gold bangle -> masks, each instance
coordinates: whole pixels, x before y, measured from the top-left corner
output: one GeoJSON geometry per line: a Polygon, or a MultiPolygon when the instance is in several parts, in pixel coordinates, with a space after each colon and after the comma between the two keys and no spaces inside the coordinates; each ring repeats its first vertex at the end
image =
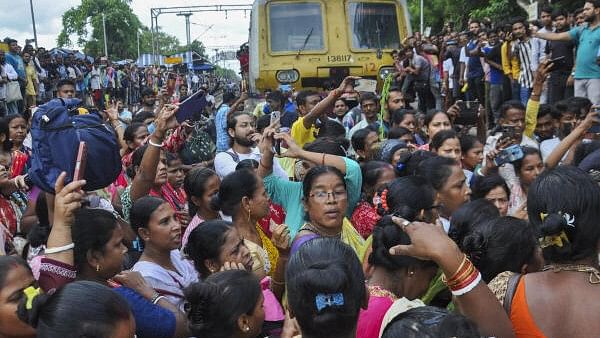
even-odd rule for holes
{"type": "Polygon", "coordinates": [[[446,277],[445,274],[442,274],[442,282],[446,284],[450,281],[454,280],[456,276],[463,268],[466,263],[467,259],[467,258],[466,254],[463,254],[463,258],[458,268],[453,275],[449,278],[446,277]]]}

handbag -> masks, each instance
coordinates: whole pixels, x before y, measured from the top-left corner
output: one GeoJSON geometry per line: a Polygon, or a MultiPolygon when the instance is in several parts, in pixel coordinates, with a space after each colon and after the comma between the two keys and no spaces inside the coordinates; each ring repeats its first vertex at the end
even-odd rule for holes
{"type": "Polygon", "coordinates": [[[17,101],[23,100],[23,98],[21,94],[20,86],[18,81],[9,81],[7,84],[6,98],[6,102],[9,103],[17,101]]]}

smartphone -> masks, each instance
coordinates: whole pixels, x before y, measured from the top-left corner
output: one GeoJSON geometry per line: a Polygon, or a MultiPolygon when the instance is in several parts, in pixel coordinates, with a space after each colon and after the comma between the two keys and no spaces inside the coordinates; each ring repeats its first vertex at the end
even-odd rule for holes
{"type": "Polygon", "coordinates": [[[459,116],[455,119],[454,123],[459,125],[468,126],[476,125],[478,119],[479,101],[475,100],[476,101],[458,101],[457,104],[460,108],[460,112],[459,116]]]}
{"type": "Polygon", "coordinates": [[[354,85],[354,89],[359,92],[367,92],[376,93],[377,86],[377,82],[376,80],[364,79],[359,79],[355,81],[354,85]]]}
{"type": "Polygon", "coordinates": [[[274,125],[280,121],[281,113],[280,111],[272,111],[270,115],[270,124],[273,125],[274,125]]]}
{"type": "Polygon", "coordinates": [[[497,166],[501,166],[507,163],[511,163],[521,159],[525,156],[520,145],[513,145],[504,149],[495,157],[494,162],[497,166]]]}
{"type": "Polygon", "coordinates": [[[565,56],[560,56],[549,60],[548,63],[552,63],[561,62],[567,57],[565,56]]]}
{"type": "Polygon", "coordinates": [[[516,131],[514,126],[506,125],[501,127],[502,133],[502,137],[501,135],[500,139],[505,139],[507,138],[514,139],[516,134],[516,131]]]}
{"type": "Polygon", "coordinates": [[[81,141],[79,144],[77,157],[73,176],[73,181],[76,181],[84,179],[86,165],[87,155],[87,147],[85,142],[81,141]]]}

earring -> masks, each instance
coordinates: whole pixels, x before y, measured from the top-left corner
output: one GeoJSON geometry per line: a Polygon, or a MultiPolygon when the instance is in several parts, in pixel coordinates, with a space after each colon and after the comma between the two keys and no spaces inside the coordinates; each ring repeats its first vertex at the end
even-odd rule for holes
{"type": "Polygon", "coordinates": [[[100,267],[97,263],[96,268],[96,272],[99,272],[100,271],[100,267]]]}
{"type": "Polygon", "coordinates": [[[409,271],[409,276],[413,276],[415,273],[414,271],[409,271]]]}
{"type": "Polygon", "coordinates": [[[245,332],[249,332],[250,331],[250,327],[248,326],[247,325],[244,329],[245,332]]]}
{"type": "Polygon", "coordinates": [[[251,221],[251,210],[252,209],[248,208],[248,223],[252,222],[251,221]]]}

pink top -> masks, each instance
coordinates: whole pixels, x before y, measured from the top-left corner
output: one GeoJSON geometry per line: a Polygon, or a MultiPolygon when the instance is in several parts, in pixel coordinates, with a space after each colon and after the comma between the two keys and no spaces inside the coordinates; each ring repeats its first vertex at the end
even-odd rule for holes
{"type": "Polygon", "coordinates": [[[393,301],[390,297],[384,296],[385,297],[374,296],[371,294],[369,298],[368,306],[367,310],[361,309],[359,314],[356,338],[378,338],[382,322],[385,315],[388,310],[392,305],[393,301]]]}
{"type": "Polygon", "coordinates": [[[191,233],[194,229],[198,227],[198,225],[204,222],[204,219],[201,218],[197,215],[195,215],[186,228],[184,233],[182,239],[181,247],[183,248],[187,245],[188,239],[191,233]]]}

